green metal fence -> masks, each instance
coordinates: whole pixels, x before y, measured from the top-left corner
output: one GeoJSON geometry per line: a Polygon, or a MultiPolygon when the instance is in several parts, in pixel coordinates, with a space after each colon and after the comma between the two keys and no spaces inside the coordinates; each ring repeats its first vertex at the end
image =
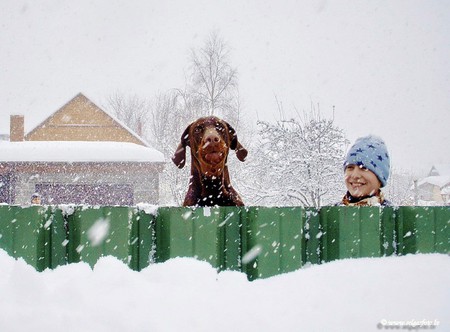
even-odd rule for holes
{"type": "Polygon", "coordinates": [[[395,216],[393,208],[353,207],[327,207],[320,210],[320,216],[321,234],[322,240],[320,246],[322,254],[321,261],[328,262],[336,259],[369,257],[379,257],[393,255],[396,251],[395,230],[395,216]]]}
{"type": "Polygon", "coordinates": [[[94,266],[100,257],[110,255],[116,257],[134,270],[139,271],[155,262],[162,262],[175,257],[192,257],[208,262],[219,271],[226,270],[242,271],[247,274],[249,280],[269,277],[296,270],[307,264],[318,264],[344,258],[376,257],[422,253],[450,253],[450,207],[324,207],[320,209],[293,207],[224,207],[202,208],[160,207],[149,213],[138,207],[36,206],[27,207],[0,205],[0,247],[14,257],[23,259],[39,271],[74,262],[82,261],[94,266]]]}
{"type": "Polygon", "coordinates": [[[398,255],[421,253],[450,253],[449,241],[450,225],[450,207],[403,207],[398,210],[396,229],[398,241],[398,255]]]}
{"type": "Polygon", "coordinates": [[[255,207],[250,207],[246,209],[245,217],[242,221],[242,245],[243,261],[242,269],[247,275],[250,280],[268,277],[299,269],[302,265],[302,261],[303,243],[302,245],[304,216],[303,209],[295,207],[281,208],[255,207]]]}
{"type": "Polygon", "coordinates": [[[131,268],[138,271],[146,267],[153,261],[155,240],[154,237],[154,216],[146,213],[134,207],[98,207],[88,208],[82,206],[74,208],[72,213],[66,216],[67,224],[67,238],[68,242],[67,251],[67,263],[84,261],[93,267],[100,257],[108,255],[114,256],[125,263],[131,268]]]}
{"type": "Polygon", "coordinates": [[[17,206],[0,205],[0,247],[10,254],[13,258],[22,258],[29,264],[35,267],[37,271],[42,271],[48,268],[53,268],[66,263],[66,234],[62,212],[55,207],[35,206],[24,208],[17,206]]]}
{"type": "Polygon", "coordinates": [[[240,264],[240,238],[241,216],[242,210],[235,208],[226,207],[206,208],[159,208],[156,220],[156,255],[155,260],[159,262],[163,262],[170,258],[179,257],[192,257],[209,262],[212,266],[221,270],[239,270],[240,264]]]}

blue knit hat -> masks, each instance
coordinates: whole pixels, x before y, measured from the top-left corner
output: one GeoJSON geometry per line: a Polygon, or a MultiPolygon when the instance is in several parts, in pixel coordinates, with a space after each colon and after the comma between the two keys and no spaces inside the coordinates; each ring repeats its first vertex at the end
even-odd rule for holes
{"type": "Polygon", "coordinates": [[[348,151],[344,164],[344,171],[347,166],[352,164],[365,167],[371,171],[377,176],[381,183],[381,187],[385,186],[389,177],[390,169],[390,160],[386,145],[382,139],[376,136],[369,135],[364,137],[358,138],[352,147],[348,151]]]}

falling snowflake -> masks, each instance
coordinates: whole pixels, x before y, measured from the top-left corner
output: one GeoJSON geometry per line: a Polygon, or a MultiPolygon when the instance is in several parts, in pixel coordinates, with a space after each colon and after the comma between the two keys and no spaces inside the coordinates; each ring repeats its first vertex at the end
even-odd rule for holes
{"type": "Polygon", "coordinates": [[[108,219],[100,218],[91,226],[87,233],[88,238],[92,246],[97,246],[101,244],[105,239],[109,233],[110,223],[108,219]]]}

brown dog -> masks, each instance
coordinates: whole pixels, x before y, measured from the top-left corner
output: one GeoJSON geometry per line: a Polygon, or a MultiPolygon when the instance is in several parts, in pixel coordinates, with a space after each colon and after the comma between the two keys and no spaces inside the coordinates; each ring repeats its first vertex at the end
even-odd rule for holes
{"type": "Polygon", "coordinates": [[[186,159],[186,146],[189,146],[191,150],[191,179],[188,190],[186,194],[183,206],[242,206],[244,205],[239,195],[231,185],[227,164],[227,160],[229,149],[235,150],[237,156],[240,161],[244,161],[248,152],[239,142],[235,130],[225,121],[213,116],[198,119],[192,123],[186,128],[181,137],[181,141],[172,159],[176,166],[183,169],[186,159]]]}

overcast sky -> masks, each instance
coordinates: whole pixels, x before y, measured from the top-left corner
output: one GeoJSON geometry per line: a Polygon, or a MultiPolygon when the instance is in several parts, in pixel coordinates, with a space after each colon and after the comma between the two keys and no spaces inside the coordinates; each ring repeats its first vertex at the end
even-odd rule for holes
{"type": "Polygon", "coordinates": [[[174,87],[183,87],[190,48],[201,46],[209,33],[216,29],[232,48],[232,65],[238,68],[240,89],[244,110],[250,117],[273,121],[279,117],[275,96],[282,102],[287,115],[295,109],[308,110],[311,104],[319,105],[324,116],[332,116],[333,106],[337,126],[342,127],[351,141],[362,135],[375,134],[384,138],[390,150],[395,167],[410,170],[428,169],[434,164],[450,162],[450,2],[442,0],[368,1],[245,1],[173,0],[163,1],[135,0],[110,0],[88,1],[49,0],[43,1],[0,0],[0,133],[9,133],[9,114],[24,114],[27,132],[80,92],[100,104],[112,93],[136,94],[146,98],[174,87]]]}

